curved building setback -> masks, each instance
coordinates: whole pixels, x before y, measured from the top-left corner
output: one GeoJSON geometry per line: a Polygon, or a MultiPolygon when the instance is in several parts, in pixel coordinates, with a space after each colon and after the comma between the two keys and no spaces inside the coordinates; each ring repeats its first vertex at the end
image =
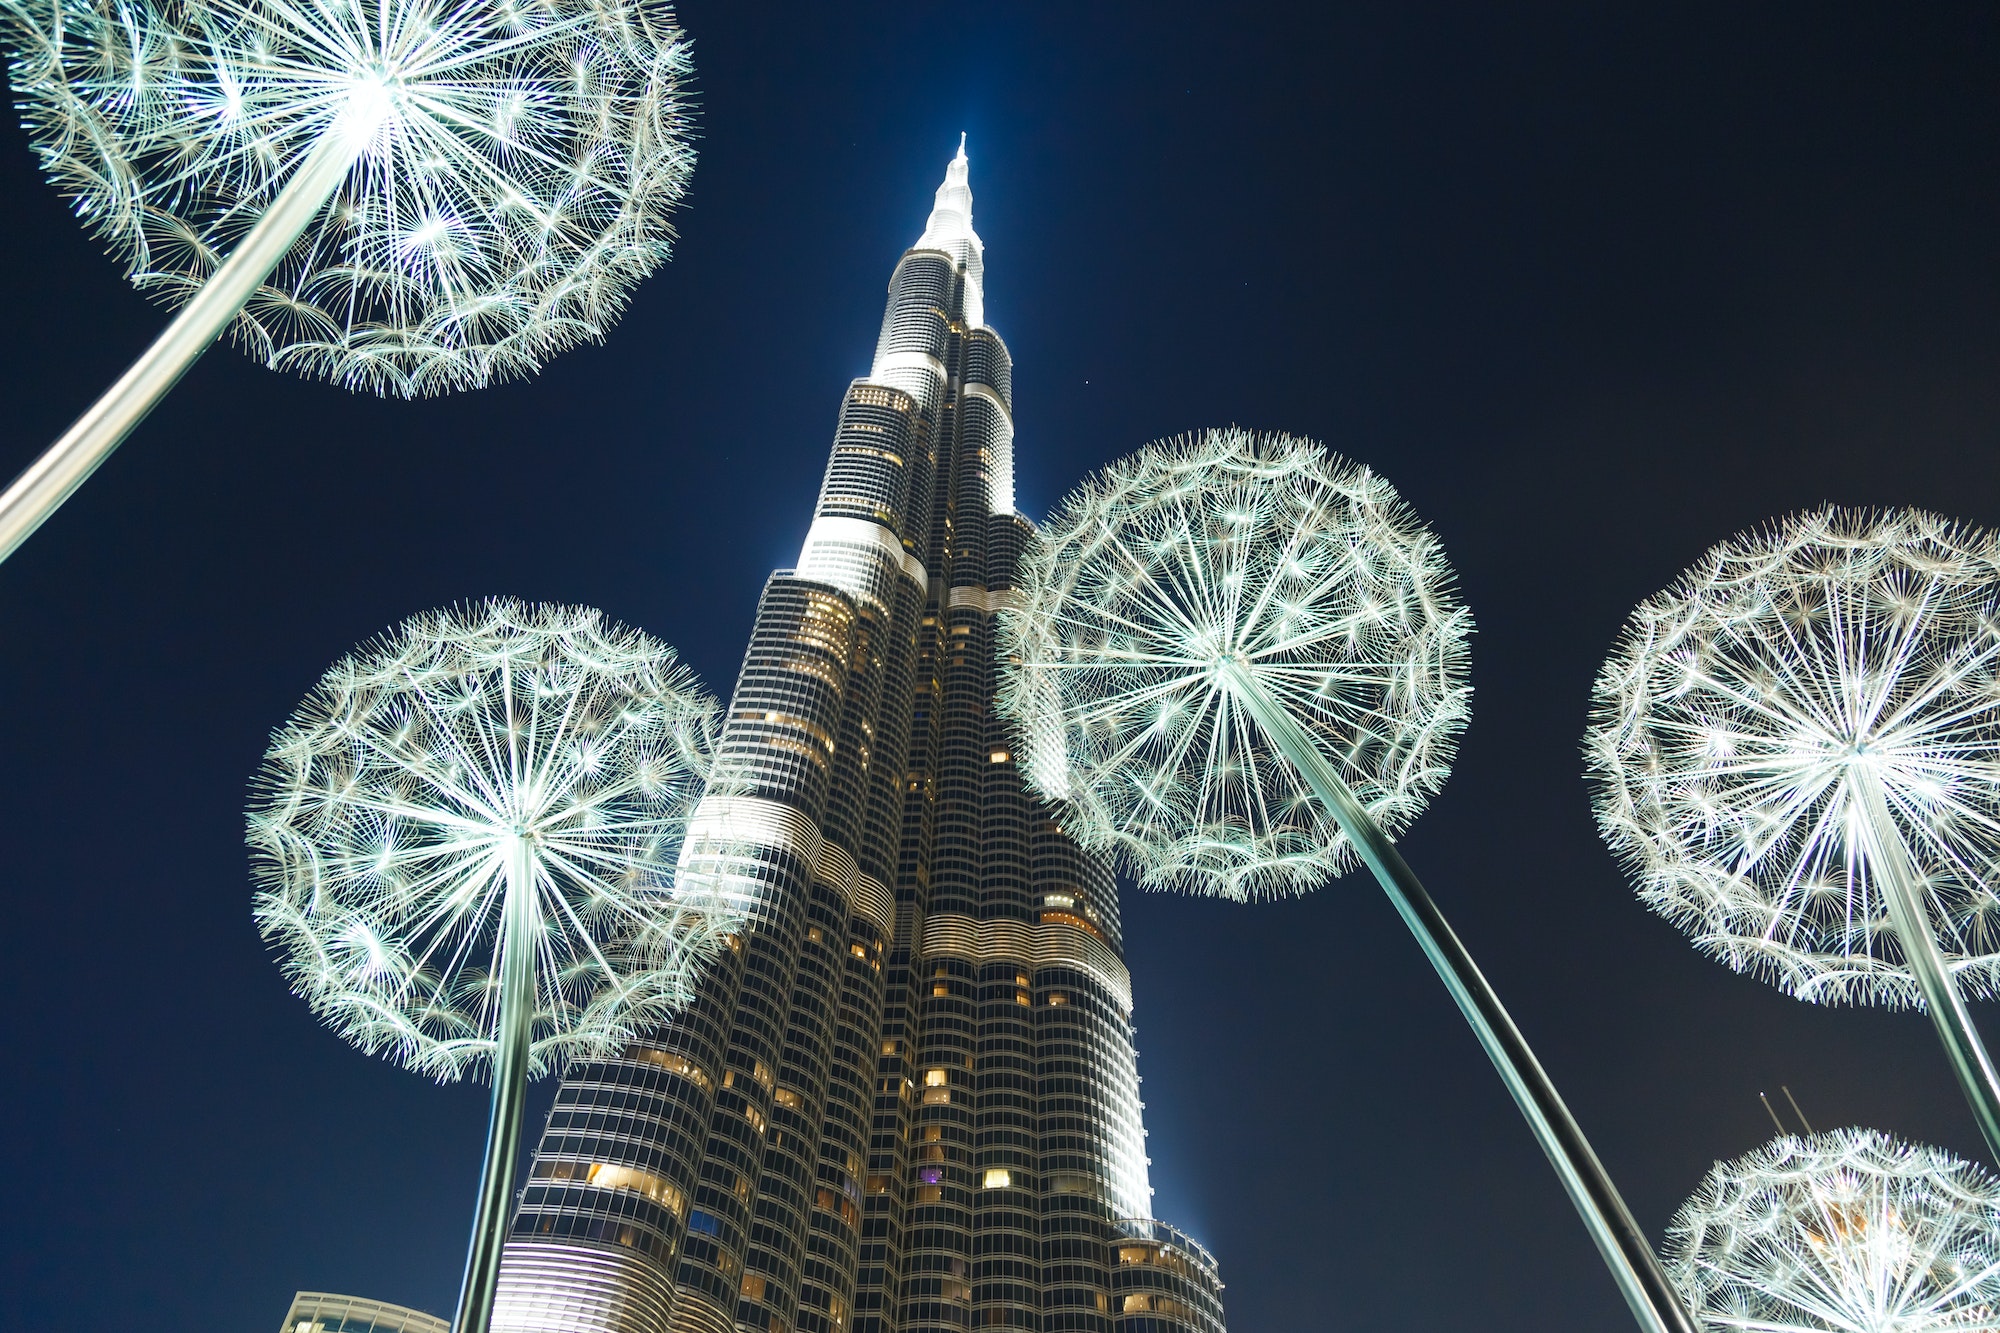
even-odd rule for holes
{"type": "Polygon", "coordinates": [[[526,1333],[941,1333],[984,1328],[1087,1333],[1223,1333],[1220,1281],[1205,1249],[1153,1219],[1116,886],[1028,793],[994,711],[994,614],[1007,604],[1029,523],[1013,510],[1012,357],[984,320],[983,260],[962,144],[918,241],[895,265],[872,368],[843,397],[823,485],[796,565],[768,580],[724,725],[716,785],[700,805],[686,851],[754,895],[755,913],[683,1015],[620,1058],[575,1069],[562,1083],[523,1191],[501,1277],[495,1327],[526,1333]]]}

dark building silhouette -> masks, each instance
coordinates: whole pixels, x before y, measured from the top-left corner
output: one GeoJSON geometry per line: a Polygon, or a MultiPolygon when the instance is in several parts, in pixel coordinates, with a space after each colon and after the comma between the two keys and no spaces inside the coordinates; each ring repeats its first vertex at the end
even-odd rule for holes
{"type": "Polygon", "coordinates": [[[573,1071],[562,1083],[521,1199],[501,1279],[495,1328],[542,1333],[905,1333],[990,1328],[1103,1333],[1222,1333],[1221,1286],[1208,1253],[1150,1215],[1145,1148],[1115,884],[1026,792],[994,709],[994,612],[1005,604],[1029,523],[1013,510],[1011,357],[983,317],[983,262],[961,144],[921,237],[896,265],[872,370],[844,398],[821,496],[797,566],[768,580],[718,752],[731,792],[704,799],[689,846],[727,846],[736,871],[758,880],[756,916],[705,980],[697,1003],[646,1047],[573,1071]]]}

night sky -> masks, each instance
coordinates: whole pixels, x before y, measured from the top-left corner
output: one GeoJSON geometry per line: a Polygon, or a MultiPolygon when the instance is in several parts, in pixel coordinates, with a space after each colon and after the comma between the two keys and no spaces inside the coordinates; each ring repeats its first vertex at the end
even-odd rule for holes
{"type": "MultiPolygon", "coordinates": [[[[349,1292],[451,1312],[485,1133],[486,1089],[434,1086],[325,1033],[287,989],[251,924],[241,809],[266,736],[338,654],[413,611],[494,592],[589,603],[672,642],[718,693],[732,685],[762,579],[797,555],[846,382],[867,370],[892,264],[916,236],[960,131],[967,131],[991,320],[1015,354],[1019,505],[1036,518],[1087,471],[1156,437],[1228,422],[1309,435],[1380,469],[1440,534],[1476,616],[1473,717],[1454,776],[1402,846],[1497,987],[1654,1239],[1709,1165],[1772,1136],[1757,1094],[1788,1083],[1817,1127],[1861,1124],[1984,1156],[1923,1016],[1807,1006],[1704,958],[1638,902],[1592,828],[1579,755],[1589,684],[1627,611],[1731,532],[1809,504],[1917,504],[1990,526],[2000,513],[2000,10],[1944,5],[1827,6],[1335,7],[1298,21],[1214,5],[778,6],[691,2],[702,146],[675,260],[644,285],[605,345],[565,353],[536,380],[417,404],[362,398],[212,351],[121,451],[0,573],[0,1056],[4,1061],[0,1324],[19,1330],[264,1330],[298,1287],[349,1292]]],[[[1577,1218],[1449,999],[1372,883],[1353,875],[1297,902],[1253,907],[1129,893],[1124,907],[1158,1212],[1216,1252],[1232,1333],[1304,1329],[1517,1333],[1631,1327],[1577,1218]]],[[[12,116],[0,132],[0,472],[24,467],[164,324],[42,182],[12,116]]]]}

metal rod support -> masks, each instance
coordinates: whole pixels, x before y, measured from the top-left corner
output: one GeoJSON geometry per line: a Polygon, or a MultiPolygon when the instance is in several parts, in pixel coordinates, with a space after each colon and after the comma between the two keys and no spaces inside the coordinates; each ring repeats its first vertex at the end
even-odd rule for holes
{"type": "Polygon", "coordinates": [[[1493,990],[1413,872],[1296,719],[1264,690],[1243,666],[1231,662],[1221,668],[1221,678],[1278,751],[1298,769],[1371,870],[1446,985],[1543,1148],[1639,1324],[1646,1333],[1698,1333],[1698,1327],[1665,1274],[1654,1251],[1573,1117],[1493,990]]]}
{"type": "Polygon", "coordinates": [[[0,495],[0,561],[4,561],[101,465],[233,320],[339,186],[367,141],[344,116],[325,132],[288,183],[231,256],[208,279],[146,352],[53,444],[0,495]]]}
{"type": "Polygon", "coordinates": [[[1892,820],[1878,776],[1862,763],[1850,768],[1850,780],[1862,807],[1878,879],[1894,929],[1954,1071],[1995,1162],[2000,1164],[2000,1076],[1985,1048],[1939,948],[1905,842],[1892,820]]]}
{"type": "Polygon", "coordinates": [[[536,865],[530,838],[517,834],[509,853],[503,917],[500,1012],[490,1123],[479,1196],[454,1328],[456,1333],[488,1333],[511,1209],[515,1168],[521,1143],[531,1032],[536,1000],[533,965],[536,938],[536,865]]]}

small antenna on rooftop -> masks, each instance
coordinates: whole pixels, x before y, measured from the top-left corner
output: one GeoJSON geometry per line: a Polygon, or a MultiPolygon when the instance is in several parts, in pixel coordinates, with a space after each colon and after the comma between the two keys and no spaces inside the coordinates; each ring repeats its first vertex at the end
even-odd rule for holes
{"type": "Polygon", "coordinates": [[[1767,1096],[1759,1091],[1758,1097],[1781,1135],[1788,1132],[1772,1106],[1767,1096]]]}

